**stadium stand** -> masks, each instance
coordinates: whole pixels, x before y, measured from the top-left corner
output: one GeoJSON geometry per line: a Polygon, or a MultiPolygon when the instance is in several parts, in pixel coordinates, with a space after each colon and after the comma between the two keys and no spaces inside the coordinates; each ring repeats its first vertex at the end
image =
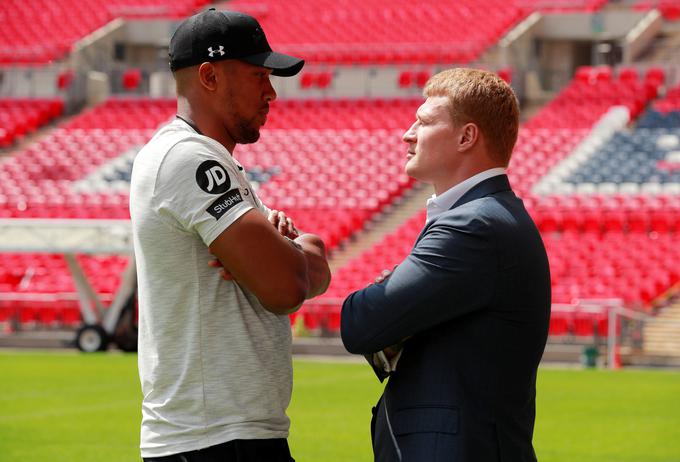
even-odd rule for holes
{"type": "MultiPolygon", "coordinates": [[[[671,247],[678,242],[668,239],[677,228],[677,213],[662,199],[645,209],[627,195],[588,198],[589,208],[576,197],[532,197],[531,186],[552,167],[569,155],[599,117],[613,105],[625,105],[632,112],[639,111],[657,88],[623,74],[616,80],[606,68],[587,68],[579,71],[571,84],[522,129],[510,173],[516,188],[525,196],[550,251],[556,302],[566,303],[579,298],[623,297],[626,301],[648,303],[673,281],[673,269],[663,265],[661,255],[631,265],[631,249],[643,250],[646,256],[662,242],[671,247]],[[613,270],[594,278],[605,262],[609,268],[633,270],[643,264],[660,269],[643,281],[635,281],[636,273],[620,273],[613,270]],[[571,244],[584,242],[603,250],[600,254],[590,251],[578,255],[582,266],[567,263],[574,255],[571,244]],[[650,232],[662,233],[661,239],[649,237],[650,232]]],[[[363,227],[365,222],[406,191],[413,182],[402,173],[400,134],[409,124],[419,100],[277,101],[260,143],[239,148],[239,157],[250,172],[262,198],[273,207],[284,209],[296,218],[301,228],[316,229],[333,248],[363,227]]],[[[158,126],[173,115],[174,103],[170,100],[141,99],[112,99],[73,118],[43,140],[0,164],[0,174],[4,180],[0,188],[0,214],[8,217],[127,218],[127,185],[132,156],[158,126]]],[[[58,312],[50,314],[23,298],[23,294],[74,293],[64,261],[55,265],[53,257],[30,255],[23,257],[10,254],[1,266],[14,268],[2,281],[9,292],[22,294],[18,318],[30,324],[47,318],[53,324],[73,312],[75,302],[56,304],[58,312]]],[[[336,274],[326,299],[336,298],[366,284],[383,268],[390,267],[407,253],[425,218],[420,213],[392,236],[336,274]]],[[[618,132],[603,149],[568,180],[572,182],[605,181],[591,176],[628,172],[638,177],[613,177],[612,182],[641,181],[643,157],[624,155],[650,143],[645,137],[637,141],[618,132]],[[621,171],[621,156],[627,159],[631,166],[621,171]]],[[[338,305],[308,305],[301,311],[307,327],[313,329],[322,325],[332,330],[338,329],[338,305]]],[[[106,283],[115,285],[126,260],[106,257],[111,261],[101,267],[94,286],[106,295],[106,283]]],[[[83,257],[86,268],[93,257],[83,257]]],[[[584,332],[570,327],[569,332],[584,332]]]]}
{"type": "Polygon", "coordinates": [[[531,12],[534,11],[538,11],[552,13],[582,11],[593,12],[598,10],[608,3],[607,0],[521,0],[516,0],[515,4],[523,10],[531,12]]]}
{"type": "Polygon", "coordinates": [[[56,99],[0,99],[0,149],[10,147],[14,142],[16,138],[30,133],[58,117],[62,114],[64,105],[62,100],[56,99]]]}
{"type": "MultiPolygon", "coordinates": [[[[395,71],[390,80],[405,95],[416,95],[439,65],[477,62],[509,31],[533,13],[597,12],[608,6],[607,0],[426,0],[414,8],[410,0],[384,1],[330,0],[235,0],[217,6],[249,12],[259,19],[276,49],[305,57],[310,64],[296,83],[306,99],[275,101],[259,143],[238,147],[238,155],[265,204],[288,211],[300,228],[318,232],[332,249],[338,249],[415,185],[403,172],[401,133],[410,125],[420,99],[376,99],[368,96],[352,99],[317,99],[331,93],[343,70],[360,66],[395,71]]],[[[644,64],[619,67],[581,66],[566,87],[522,127],[509,172],[514,188],[525,201],[545,240],[552,268],[554,310],[550,330],[552,336],[578,338],[607,335],[607,320],[604,311],[583,306],[583,300],[621,300],[625,305],[649,312],[654,301],[680,280],[676,262],[680,260],[680,86],[666,88],[674,76],[665,67],[644,64]]],[[[139,97],[114,98],[74,116],[37,142],[0,160],[0,218],[128,218],[128,187],[131,163],[139,147],[174,113],[174,101],[143,97],[150,71],[137,62],[115,75],[122,91],[139,97]]],[[[3,5],[3,27],[0,31],[0,64],[49,63],[66,57],[75,43],[115,18],[179,18],[206,7],[209,0],[93,0],[53,2],[8,0],[3,5]],[[27,17],[28,11],[41,11],[40,17],[27,17]]],[[[64,258],[59,255],[0,253],[0,326],[16,321],[20,327],[78,327],[81,321],[75,288],[64,258]]],[[[406,256],[425,219],[422,211],[336,272],[330,290],[318,300],[307,304],[296,314],[309,330],[339,331],[339,301],[406,256]]],[[[15,140],[62,115],[64,102],[52,100],[0,100],[0,149],[12,146],[15,140]]],[[[104,302],[110,302],[128,258],[115,256],[79,256],[78,260],[104,302]]],[[[680,4],[677,0],[641,1],[632,6],[639,12],[658,7],[668,21],[680,19],[680,4]]],[[[522,86],[517,69],[497,61],[493,66],[504,79],[522,86]]],[[[73,69],[58,69],[58,90],[68,90],[77,76],[73,69]]]]}
{"type": "Polygon", "coordinates": [[[527,128],[547,127],[562,128],[590,128],[610,107],[618,105],[626,106],[630,112],[631,118],[636,118],[641,112],[648,101],[656,97],[658,87],[662,82],[653,74],[649,75],[643,80],[632,78],[631,69],[618,76],[614,76],[612,70],[609,66],[592,67],[584,66],[577,69],[574,80],[554,99],[526,124],[527,128]]]}
{"type": "Polygon", "coordinates": [[[379,0],[359,1],[346,1],[322,0],[311,3],[303,0],[294,0],[286,2],[254,0],[235,0],[224,4],[228,8],[247,12],[257,17],[267,32],[269,40],[284,51],[301,54],[308,62],[337,64],[436,63],[463,63],[473,61],[526,15],[512,3],[499,0],[430,0],[419,2],[416,9],[409,0],[399,0],[386,3],[379,0]],[[289,11],[297,11],[296,15],[290,16],[289,11]]]}
{"type": "Polygon", "coordinates": [[[222,5],[231,9],[243,11],[258,17],[268,35],[269,40],[284,51],[299,54],[312,63],[347,64],[408,64],[468,63],[478,58],[514,26],[535,11],[559,12],[576,11],[596,11],[606,4],[606,0],[549,1],[541,0],[429,0],[419,2],[416,9],[409,0],[399,0],[386,3],[380,0],[360,1],[348,1],[322,0],[311,3],[303,0],[294,0],[283,3],[270,0],[234,0],[222,5]],[[299,13],[291,17],[289,10],[299,13]]]}
{"type": "Polygon", "coordinates": [[[642,11],[646,11],[655,8],[661,11],[661,12],[666,19],[672,21],[680,20],[680,1],[676,0],[642,0],[634,5],[634,9],[642,11]]]}
{"type": "MultiPolygon", "coordinates": [[[[0,312],[6,319],[11,319],[18,323],[19,328],[39,327],[44,328],[77,327],[82,323],[75,287],[64,258],[60,255],[13,253],[0,254],[0,292],[4,295],[0,300],[0,312]]],[[[117,256],[78,256],[79,263],[87,275],[93,287],[104,302],[110,303],[116,290],[120,283],[120,276],[127,263],[127,257],[117,256]]]]}
{"type": "Polygon", "coordinates": [[[569,177],[568,181],[575,183],[587,182],[596,184],[609,183],[624,184],[631,183],[662,187],[667,184],[674,186],[680,179],[680,171],[677,166],[678,161],[673,162],[673,152],[680,150],[680,145],[678,141],[680,134],[680,128],[670,129],[659,128],[655,129],[647,128],[639,128],[630,133],[619,132],[609,139],[606,145],[592,155],[587,161],[583,163],[580,169],[569,177]]]}
{"type": "Polygon", "coordinates": [[[209,0],[71,0],[56,2],[49,0],[5,0],[2,5],[3,15],[3,26],[0,32],[0,63],[45,63],[63,58],[68,54],[75,43],[117,17],[139,18],[160,17],[182,17],[190,14],[198,8],[207,4],[209,0]]]}
{"type": "MultiPolygon", "coordinates": [[[[418,103],[414,100],[402,100],[369,102],[365,100],[341,101],[293,101],[277,102],[260,143],[239,148],[239,158],[257,177],[253,179],[261,186],[260,195],[273,206],[297,211],[301,228],[329,224],[324,235],[333,246],[361,227],[363,222],[398,196],[413,183],[401,170],[398,146],[401,129],[408,125],[418,103]],[[318,209],[328,209],[332,216],[325,221],[314,216],[318,209]],[[379,168],[381,175],[372,174],[379,168]]],[[[0,163],[0,174],[5,181],[0,185],[0,214],[11,217],[127,218],[127,184],[132,157],[138,148],[146,142],[160,124],[171,118],[174,112],[174,102],[170,100],[114,99],[88,110],[62,125],[46,138],[0,163]]]]}
{"type": "MultiPolygon", "coordinates": [[[[587,158],[578,161],[578,166],[566,179],[574,192],[580,189],[585,193],[535,195],[525,188],[525,198],[543,236],[550,257],[553,287],[553,302],[557,304],[573,304],[584,299],[621,299],[627,305],[650,309],[650,304],[678,281],[677,255],[680,239],[677,233],[680,202],[674,173],[659,167],[668,150],[657,142],[670,132],[653,133],[649,130],[622,128],[587,151],[587,158]]],[[[608,68],[582,68],[577,71],[574,81],[525,126],[549,131],[544,136],[551,137],[549,126],[583,127],[593,123],[614,105],[625,105],[633,118],[643,110],[665,79],[663,71],[652,67],[640,77],[634,69],[622,68],[616,78],[608,68]],[[573,117],[579,105],[589,109],[573,117]]],[[[602,336],[606,331],[606,317],[600,312],[554,312],[551,327],[551,335],[593,335],[593,325],[602,336]]],[[[520,137],[511,168],[511,179],[524,162],[526,138],[520,137]]],[[[559,164],[550,162],[548,169],[559,164]]]]}
{"type": "MultiPolygon", "coordinates": [[[[365,222],[410,188],[414,181],[402,172],[402,152],[399,139],[404,126],[408,126],[419,102],[415,100],[372,101],[362,100],[318,101],[278,101],[260,142],[239,147],[238,155],[263,200],[271,207],[286,210],[301,229],[313,229],[322,236],[331,249],[363,227],[365,222]]],[[[0,162],[0,218],[56,218],[129,219],[128,194],[131,164],[135,153],[152,135],[156,127],[173,117],[175,106],[174,100],[128,99],[111,99],[64,123],[45,138],[0,162]]],[[[63,258],[44,255],[0,254],[0,267],[13,269],[2,281],[5,303],[20,300],[18,318],[29,324],[41,319],[32,301],[43,307],[42,297],[46,294],[69,294],[71,306],[65,306],[67,314],[75,305],[74,286],[63,258]],[[38,295],[31,300],[29,294],[38,295]]],[[[108,295],[118,282],[127,258],[107,257],[91,273],[95,290],[108,295]]],[[[81,257],[85,270],[100,261],[95,257],[81,257]]],[[[60,313],[45,319],[60,320],[60,313]]]]}
{"type": "MultiPolygon", "coordinates": [[[[588,0],[553,2],[542,0],[518,0],[507,2],[501,0],[423,1],[414,9],[408,0],[401,0],[387,4],[378,0],[355,2],[326,0],[313,2],[298,0],[285,2],[254,0],[235,0],[224,4],[228,8],[245,11],[259,17],[272,42],[303,54],[310,62],[347,63],[462,63],[472,61],[531,11],[593,11],[605,4],[606,0],[588,0]],[[299,13],[291,17],[290,10],[299,13]]],[[[209,4],[211,0],[88,0],[56,2],[44,0],[7,0],[3,3],[4,17],[3,28],[0,32],[0,63],[46,63],[64,58],[76,42],[116,18],[178,18],[186,16],[209,4]],[[33,11],[41,11],[39,16],[32,15],[33,11]]],[[[676,1],[664,0],[661,7],[667,16],[672,17],[677,9],[676,1]]],[[[647,2],[642,1],[638,8],[648,8],[647,2]]]]}
{"type": "MultiPolygon", "coordinates": [[[[626,305],[646,307],[680,278],[677,268],[680,234],[680,196],[671,192],[652,196],[625,193],[601,194],[536,195],[531,189],[548,171],[570,156],[603,116],[615,106],[624,106],[633,118],[656,96],[658,87],[664,81],[653,71],[641,78],[625,68],[616,76],[609,67],[583,67],[578,70],[573,81],[556,97],[522,127],[509,172],[514,188],[523,197],[543,236],[551,262],[554,303],[572,304],[584,299],[622,299],[626,305]]],[[[337,328],[338,300],[369,283],[384,269],[394,267],[408,252],[425,221],[424,212],[419,212],[396,231],[336,272],[329,291],[322,298],[326,300],[302,311],[303,320],[310,329],[324,328],[330,330],[337,328]]],[[[566,180],[574,184],[599,183],[634,184],[667,181],[674,186],[677,181],[676,172],[671,172],[665,177],[658,177],[658,159],[664,154],[656,149],[655,135],[640,130],[631,134],[617,132],[566,180]]],[[[592,336],[595,331],[606,332],[606,316],[596,311],[572,312],[556,315],[550,332],[554,335],[592,336]]]]}
{"type": "Polygon", "coordinates": [[[680,126],[680,85],[669,89],[665,95],[664,98],[654,101],[651,108],[644,113],[637,125],[638,128],[674,128],[680,126]]]}

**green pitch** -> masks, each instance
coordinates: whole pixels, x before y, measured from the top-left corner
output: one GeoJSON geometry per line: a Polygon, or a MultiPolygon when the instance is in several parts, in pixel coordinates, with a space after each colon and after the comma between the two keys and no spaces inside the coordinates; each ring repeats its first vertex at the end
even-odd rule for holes
{"type": "MultiPolygon", "coordinates": [[[[140,395],[135,355],[0,351],[0,461],[101,462],[138,461],[138,439],[140,395]]],[[[535,445],[539,461],[547,462],[680,462],[680,372],[627,370],[610,372],[602,371],[562,370],[542,368],[539,377],[535,445]]],[[[294,396],[289,411],[292,421],[290,443],[297,462],[370,461],[369,424],[370,409],[382,387],[363,363],[301,361],[295,360],[294,396]]]]}

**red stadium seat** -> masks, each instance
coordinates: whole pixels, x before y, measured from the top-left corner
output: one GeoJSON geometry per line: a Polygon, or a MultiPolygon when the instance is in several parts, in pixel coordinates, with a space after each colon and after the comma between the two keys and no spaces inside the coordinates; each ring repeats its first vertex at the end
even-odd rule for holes
{"type": "Polygon", "coordinates": [[[321,89],[325,89],[329,87],[331,85],[333,76],[331,72],[322,72],[317,75],[316,80],[316,86],[321,89]]]}
{"type": "Polygon", "coordinates": [[[34,131],[40,127],[48,123],[62,114],[63,108],[63,101],[54,99],[0,99],[0,148],[11,146],[17,137],[23,136],[34,131]]]}
{"type": "Polygon", "coordinates": [[[398,79],[398,83],[399,87],[403,88],[407,88],[412,86],[413,85],[415,80],[415,76],[413,72],[411,71],[402,71],[399,75],[398,79]]]}
{"type": "Polygon", "coordinates": [[[431,75],[430,72],[426,71],[420,71],[416,73],[415,78],[416,85],[421,88],[425,86],[431,75]]]}
{"type": "Polygon", "coordinates": [[[315,77],[314,73],[306,72],[301,75],[299,82],[300,87],[304,89],[307,89],[312,87],[314,83],[315,77]]]}
{"type": "Polygon", "coordinates": [[[637,82],[639,77],[637,69],[633,68],[621,68],[619,72],[619,80],[626,83],[633,83],[637,82]]]}
{"type": "Polygon", "coordinates": [[[577,336],[593,336],[597,330],[597,319],[595,314],[589,312],[577,311],[574,315],[574,334],[577,336]]]}
{"type": "Polygon", "coordinates": [[[588,66],[581,66],[576,69],[575,78],[577,81],[585,83],[590,83],[591,78],[594,74],[592,67],[588,66]]]}
{"type": "Polygon", "coordinates": [[[71,70],[65,70],[60,72],[57,76],[57,88],[60,90],[64,90],[68,88],[71,84],[73,80],[74,76],[74,72],[71,70]]]}
{"type": "Polygon", "coordinates": [[[512,69],[510,68],[503,68],[498,70],[498,74],[503,80],[509,84],[512,83],[512,69]]]}
{"type": "Polygon", "coordinates": [[[645,73],[645,81],[653,84],[657,86],[663,84],[665,81],[665,69],[658,67],[650,67],[645,73]]]}
{"type": "Polygon", "coordinates": [[[554,336],[561,336],[571,334],[573,318],[572,314],[567,312],[553,311],[551,314],[549,328],[549,335],[554,336]]]}
{"type": "Polygon", "coordinates": [[[138,0],[133,3],[128,0],[110,0],[103,2],[96,0],[66,0],[59,2],[47,0],[32,0],[29,9],[23,0],[3,0],[3,11],[12,12],[4,16],[2,29],[0,33],[0,62],[15,63],[46,63],[62,59],[70,50],[72,45],[117,17],[133,17],[148,18],[157,17],[176,18],[185,17],[209,2],[206,0],[138,0]],[[38,19],[32,14],[36,11],[41,11],[38,19]]]}
{"type": "Polygon", "coordinates": [[[138,89],[142,79],[142,74],[140,69],[127,69],[123,74],[122,80],[123,88],[129,91],[138,89]]]}
{"type": "Polygon", "coordinates": [[[650,214],[648,210],[639,208],[635,208],[626,211],[627,231],[635,233],[644,233],[648,232],[649,228],[650,214]]]}

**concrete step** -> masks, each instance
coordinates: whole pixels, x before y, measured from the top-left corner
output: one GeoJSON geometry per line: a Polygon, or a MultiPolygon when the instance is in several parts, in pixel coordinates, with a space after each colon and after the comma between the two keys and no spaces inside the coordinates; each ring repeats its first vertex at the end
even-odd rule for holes
{"type": "Polygon", "coordinates": [[[637,367],[659,367],[676,368],[680,367],[680,357],[660,354],[659,355],[647,353],[648,354],[635,354],[622,359],[626,365],[637,367]]]}
{"type": "Polygon", "coordinates": [[[664,320],[671,321],[680,322],[680,312],[677,312],[673,311],[675,312],[664,313],[663,315],[659,315],[654,319],[660,320],[664,320]]]}
{"type": "Polygon", "coordinates": [[[649,346],[645,345],[642,350],[643,354],[654,355],[661,355],[673,357],[680,357],[680,346],[676,346],[660,345],[649,346]]]}
{"type": "Polygon", "coordinates": [[[680,356],[680,305],[676,303],[664,308],[653,318],[648,321],[643,329],[643,350],[646,355],[662,355],[671,357],[680,356]]]}
{"type": "Polygon", "coordinates": [[[0,347],[23,348],[45,348],[49,349],[56,348],[65,348],[74,347],[74,343],[76,332],[72,330],[50,330],[48,331],[24,331],[0,334],[0,347]]]}
{"type": "Polygon", "coordinates": [[[667,349],[645,349],[644,351],[645,355],[656,356],[662,356],[669,357],[680,358],[680,354],[677,350],[667,349]]]}
{"type": "Polygon", "coordinates": [[[645,336],[656,337],[660,336],[667,337],[680,337],[680,330],[674,327],[670,326],[663,326],[649,326],[645,328],[645,336]]]}
{"type": "Polygon", "coordinates": [[[342,249],[335,251],[329,260],[332,273],[337,270],[381,240],[385,235],[394,231],[406,221],[425,207],[426,201],[432,195],[431,187],[419,183],[403,197],[387,208],[385,212],[370,223],[367,224],[365,229],[354,236],[352,240],[344,245],[342,249]]]}
{"type": "Polygon", "coordinates": [[[676,322],[655,322],[646,326],[647,332],[661,332],[672,333],[674,332],[680,334],[680,324],[676,325],[676,322]]]}
{"type": "Polygon", "coordinates": [[[643,347],[645,350],[652,349],[660,349],[658,348],[676,350],[680,351],[680,342],[676,341],[671,341],[663,339],[652,339],[643,341],[643,347]]]}

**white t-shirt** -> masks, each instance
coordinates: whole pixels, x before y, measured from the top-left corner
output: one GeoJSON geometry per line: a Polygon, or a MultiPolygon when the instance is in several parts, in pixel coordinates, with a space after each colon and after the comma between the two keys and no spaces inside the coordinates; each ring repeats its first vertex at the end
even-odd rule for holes
{"type": "Polygon", "coordinates": [[[257,198],[241,167],[221,144],[198,133],[185,122],[178,119],[160,129],[136,157],[132,173],[130,203],[139,289],[139,371],[143,395],[141,434],[141,457],[159,457],[207,447],[235,439],[287,438],[289,426],[286,410],[292,393],[291,335],[289,317],[276,315],[264,309],[255,296],[234,282],[222,280],[217,270],[208,266],[211,256],[207,246],[236,220],[250,209],[259,209],[265,216],[268,210],[257,198]]]}

